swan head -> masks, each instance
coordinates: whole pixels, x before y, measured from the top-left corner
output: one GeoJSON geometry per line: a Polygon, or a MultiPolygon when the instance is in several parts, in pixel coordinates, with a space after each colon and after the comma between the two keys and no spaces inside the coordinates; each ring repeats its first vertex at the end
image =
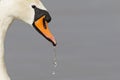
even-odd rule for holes
{"type": "Polygon", "coordinates": [[[41,34],[49,41],[54,45],[52,46],[56,46],[56,41],[54,37],[50,31],[48,27],[48,23],[51,21],[51,17],[48,11],[45,7],[40,0],[9,0],[12,2],[8,2],[10,3],[8,4],[12,6],[12,8],[9,13],[11,13],[11,17],[12,16],[21,20],[31,25],[41,34]]]}

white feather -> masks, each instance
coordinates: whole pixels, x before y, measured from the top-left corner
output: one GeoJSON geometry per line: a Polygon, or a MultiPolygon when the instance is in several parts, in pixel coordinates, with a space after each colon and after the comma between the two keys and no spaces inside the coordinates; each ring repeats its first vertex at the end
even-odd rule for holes
{"type": "Polygon", "coordinates": [[[41,2],[38,0],[29,0],[31,1],[27,0],[0,0],[0,80],[10,80],[10,78],[8,74],[7,73],[7,72],[4,61],[4,41],[5,35],[6,33],[8,28],[12,22],[15,18],[19,19],[31,25],[33,23],[34,17],[34,11],[32,7],[31,6],[31,5],[35,5],[41,9],[46,10],[46,9],[42,3],[43,2],[41,2]]]}

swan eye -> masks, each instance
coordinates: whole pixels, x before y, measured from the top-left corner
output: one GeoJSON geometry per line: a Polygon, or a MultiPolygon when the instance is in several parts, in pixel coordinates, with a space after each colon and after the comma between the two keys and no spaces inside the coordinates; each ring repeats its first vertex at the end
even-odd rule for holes
{"type": "Polygon", "coordinates": [[[32,5],[32,8],[36,8],[36,6],[34,5],[32,5]]]}

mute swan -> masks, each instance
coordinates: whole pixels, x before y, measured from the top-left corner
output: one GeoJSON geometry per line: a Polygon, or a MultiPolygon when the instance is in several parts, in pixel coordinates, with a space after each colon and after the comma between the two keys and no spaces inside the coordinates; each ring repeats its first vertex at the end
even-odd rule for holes
{"type": "Polygon", "coordinates": [[[4,41],[6,32],[9,26],[13,21],[16,18],[21,20],[30,25],[34,26],[35,29],[40,33],[48,40],[51,42],[52,42],[53,46],[56,46],[56,41],[54,37],[50,31],[48,27],[48,22],[52,21],[51,20],[50,14],[49,14],[47,10],[44,6],[41,1],[37,0],[0,0],[0,80],[10,80],[10,78],[8,74],[7,75],[7,71],[4,61],[4,41]]]}

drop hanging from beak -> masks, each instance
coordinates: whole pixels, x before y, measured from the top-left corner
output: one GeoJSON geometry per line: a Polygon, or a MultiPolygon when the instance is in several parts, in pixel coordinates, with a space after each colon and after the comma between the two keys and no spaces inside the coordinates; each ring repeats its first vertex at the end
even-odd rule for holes
{"type": "Polygon", "coordinates": [[[37,20],[33,23],[33,25],[37,31],[43,35],[48,41],[52,42],[53,46],[56,46],[57,43],[53,35],[50,31],[48,26],[48,22],[46,21],[45,20],[45,16],[43,16],[37,20]]]}

